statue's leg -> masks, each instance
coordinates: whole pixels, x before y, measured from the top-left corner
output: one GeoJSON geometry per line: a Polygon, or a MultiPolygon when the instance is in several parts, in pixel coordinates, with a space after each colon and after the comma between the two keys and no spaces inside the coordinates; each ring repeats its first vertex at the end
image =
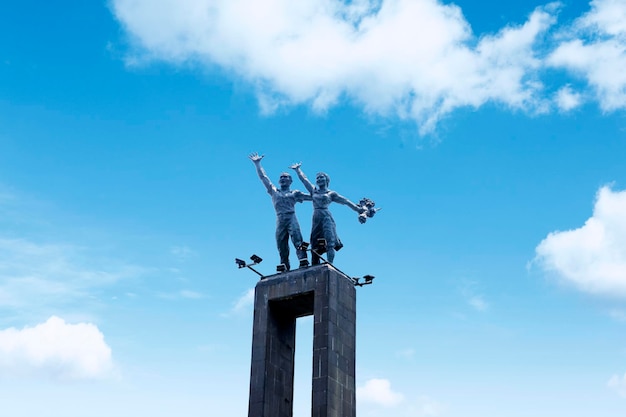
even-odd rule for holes
{"type": "Polygon", "coordinates": [[[326,258],[329,261],[327,262],[333,263],[335,254],[335,249],[331,247],[329,247],[328,249],[327,247],[326,258]]]}
{"type": "Polygon", "coordinates": [[[280,263],[285,265],[286,269],[290,271],[289,254],[289,222],[284,219],[280,219],[277,223],[276,236],[277,247],[279,252],[280,258],[280,263]]]}
{"type": "Polygon", "coordinates": [[[292,242],[295,248],[296,248],[297,256],[299,260],[308,258],[306,251],[299,249],[303,242],[303,240],[299,224],[295,215],[295,213],[292,217],[290,224],[290,229],[289,234],[290,232],[292,242]]]}
{"type": "Polygon", "coordinates": [[[334,220],[330,214],[324,218],[323,227],[323,234],[327,244],[326,255],[326,259],[331,263],[334,261],[336,246],[338,240],[336,232],[336,226],[334,220]]]}
{"type": "Polygon", "coordinates": [[[312,265],[316,265],[320,264],[320,257],[314,252],[312,252],[311,257],[311,263],[312,265]]]}

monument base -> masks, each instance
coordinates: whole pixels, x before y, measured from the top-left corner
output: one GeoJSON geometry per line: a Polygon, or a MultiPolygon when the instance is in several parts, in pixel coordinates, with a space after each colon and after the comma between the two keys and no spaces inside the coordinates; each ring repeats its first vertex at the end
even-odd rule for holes
{"type": "Polygon", "coordinates": [[[248,417],[293,417],[293,390],[296,318],[309,315],[314,315],[312,394],[312,417],[356,417],[355,368],[356,292],[352,280],[327,265],[320,265],[266,277],[257,283],[255,290],[254,316],[249,408],[248,417]]]}

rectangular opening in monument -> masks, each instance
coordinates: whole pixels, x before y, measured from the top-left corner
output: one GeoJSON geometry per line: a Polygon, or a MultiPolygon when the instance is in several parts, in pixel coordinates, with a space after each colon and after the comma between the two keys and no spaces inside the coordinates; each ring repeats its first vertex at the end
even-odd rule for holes
{"type": "Polygon", "coordinates": [[[313,327],[314,320],[312,315],[304,317],[301,317],[296,320],[296,342],[295,357],[294,388],[293,417],[311,417],[312,385],[313,327]]]}

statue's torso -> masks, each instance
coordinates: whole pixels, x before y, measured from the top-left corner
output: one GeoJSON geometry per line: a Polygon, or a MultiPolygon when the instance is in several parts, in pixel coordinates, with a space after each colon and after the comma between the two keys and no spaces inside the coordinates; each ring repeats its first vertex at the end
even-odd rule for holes
{"type": "Polygon", "coordinates": [[[303,201],[302,192],[295,190],[282,191],[278,189],[274,189],[271,195],[273,203],[275,210],[278,215],[284,215],[291,214],[295,213],[295,203],[303,201]]]}
{"type": "Polygon", "coordinates": [[[316,189],[312,196],[313,205],[314,209],[327,209],[332,201],[331,195],[331,191],[329,190],[324,191],[320,191],[316,189]]]}

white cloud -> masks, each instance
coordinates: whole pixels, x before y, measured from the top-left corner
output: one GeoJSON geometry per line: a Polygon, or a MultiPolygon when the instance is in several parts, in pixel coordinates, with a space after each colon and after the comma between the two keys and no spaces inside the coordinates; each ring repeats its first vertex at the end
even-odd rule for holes
{"type": "Polygon", "coordinates": [[[618,375],[613,375],[609,380],[607,383],[607,386],[617,392],[620,396],[625,397],[626,397],[626,374],[623,375],[625,376],[621,377],[618,375]]]}
{"type": "Polygon", "coordinates": [[[550,233],[536,248],[536,260],[545,270],[554,272],[565,280],[572,283],[581,290],[593,293],[626,296],[626,191],[614,191],[605,186],[598,191],[593,214],[582,227],[573,230],[550,233]]]}
{"type": "Polygon", "coordinates": [[[564,68],[584,78],[592,88],[602,109],[608,111],[626,108],[626,46],[626,3],[622,0],[595,0],[591,3],[591,10],[576,21],[574,25],[562,35],[566,38],[551,54],[547,60],[547,64],[556,67],[564,68]]]}
{"type": "Polygon", "coordinates": [[[367,381],[365,385],[361,387],[357,387],[356,393],[358,402],[378,405],[388,407],[392,407],[398,405],[403,401],[404,397],[402,394],[392,391],[390,382],[386,379],[379,379],[375,378],[367,381]]]}
{"type": "Polygon", "coordinates": [[[270,112],[282,105],[310,105],[315,111],[324,112],[340,101],[346,99],[361,106],[366,113],[415,121],[424,133],[432,129],[441,118],[460,107],[476,108],[489,101],[532,112],[545,111],[547,106],[538,72],[543,65],[537,44],[556,21],[556,7],[552,4],[532,12],[524,24],[509,24],[497,33],[475,36],[458,6],[433,0],[363,0],[348,2],[336,0],[173,0],[112,0],[112,11],[125,29],[134,48],[128,63],[141,65],[158,59],[180,65],[192,63],[211,68],[216,66],[231,72],[255,87],[263,111],[270,112]]]}
{"type": "Polygon", "coordinates": [[[113,367],[110,348],[104,340],[103,335],[95,325],[88,323],[69,324],[59,317],[52,316],[45,322],[32,327],[26,327],[21,330],[11,328],[0,331],[0,374],[7,374],[17,376],[34,376],[43,375],[57,379],[90,379],[107,377],[112,375],[113,367]]]}
{"type": "Polygon", "coordinates": [[[558,107],[561,111],[566,112],[578,107],[582,104],[582,97],[580,93],[573,91],[569,85],[558,90],[555,96],[555,101],[558,107]]]}

